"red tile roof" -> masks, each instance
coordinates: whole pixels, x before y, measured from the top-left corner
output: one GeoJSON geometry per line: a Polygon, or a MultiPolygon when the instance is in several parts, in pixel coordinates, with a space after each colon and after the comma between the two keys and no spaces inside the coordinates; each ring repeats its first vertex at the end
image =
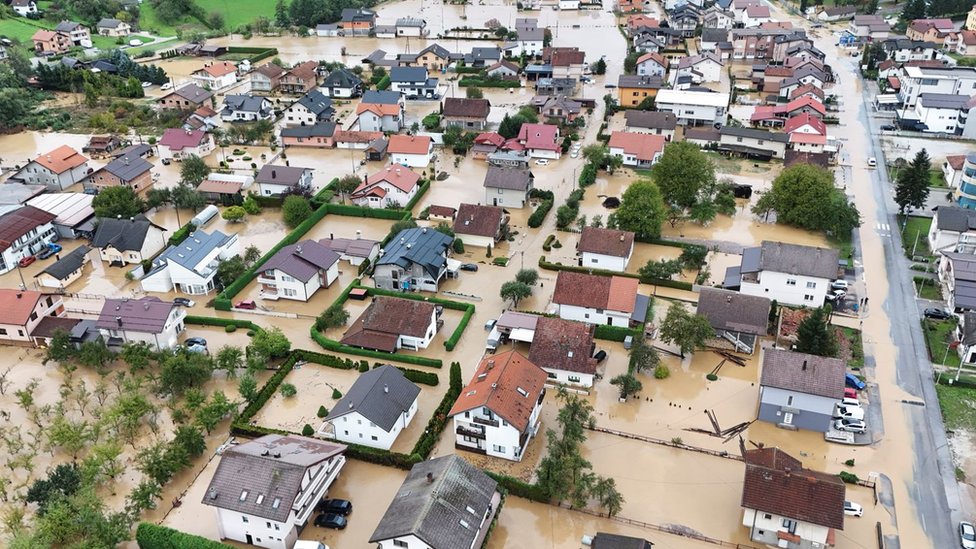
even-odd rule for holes
{"type": "Polygon", "coordinates": [[[167,147],[173,151],[179,151],[189,147],[198,147],[202,143],[210,139],[210,135],[201,130],[185,130],[181,128],[170,128],[165,130],[163,135],[159,141],[159,145],[167,147]]]}
{"type": "Polygon", "coordinates": [[[195,72],[204,72],[213,77],[219,77],[236,72],[236,67],[233,63],[226,61],[219,61],[208,64],[195,72]]]}
{"type": "Polygon", "coordinates": [[[614,131],[611,135],[608,145],[610,149],[618,148],[622,149],[627,154],[634,155],[638,160],[652,162],[657,155],[663,153],[666,142],[666,138],[662,135],[638,133],[614,131]]]}
{"type": "Polygon", "coordinates": [[[819,135],[827,135],[825,124],[821,119],[807,113],[803,113],[792,117],[788,119],[783,130],[787,133],[792,133],[804,125],[810,125],[819,135]]]}
{"type": "Polygon", "coordinates": [[[40,226],[53,221],[57,216],[52,214],[31,206],[25,206],[0,216],[0,250],[5,250],[11,246],[14,241],[40,226]]]}
{"type": "Polygon", "coordinates": [[[573,65],[585,64],[585,52],[581,51],[573,51],[559,50],[552,53],[551,65],[554,67],[567,67],[573,65]]]}
{"type": "Polygon", "coordinates": [[[470,382],[463,389],[448,415],[452,416],[485,406],[521,432],[528,428],[531,414],[543,390],[548,376],[546,372],[517,351],[512,350],[483,358],[470,382]]]}
{"type": "Polygon", "coordinates": [[[426,136],[419,136],[399,135],[390,136],[387,150],[391,154],[418,154],[423,155],[429,153],[432,143],[431,137],[426,136]]]}
{"type": "Polygon", "coordinates": [[[613,276],[609,277],[568,271],[559,271],[552,300],[555,304],[575,306],[596,309],[606,309],[629,313],[633,312],[635,303],[638,285],[638,280],[634,278],[613,276]]]}
{"type": "Polygon", "coordinates": [[[763,448],[745,451],[746,467],[741,505],[746,508],[774,514],[795,520],[843,531],[844,523],[844,505],[846,488],[839,476],[804,469],[799,461],[777,448],[763,448]]]}
{"type": "Polygon", "coordinates": [[[668,63],[666,59],[660,54],[655,52],[651,52],[643,55],[638,58],[636,64],[640,65],[645,62],[649,61],[653,61],[660,66],[666,68],[668,67],[668,63]]]}
{"type": "Polygon", "coordinates": [[[411,192],[417,185],[420,178],[419,174],[400,164],[392,164],[367,177],[366,182],[360,184],[353,193],[354,195],[360,192],[366,188],[381,182],[386,182],[400,190],[406,193],[411,192]]]}
{"type": "Polygon", "coordinates": [[[494,132],[485,132],[480,134],[475,138],[474,143],[477,144],[489,144],[493,145],[497,147],[501,146],[506,139],[499,134],[494,132]]]}
{"type": "Polygon", "coordinates": [[[493,237],[497,236],[504,217],[504,211],[501,207],[469,204],[461,203],[453,227],[454,233],[474,236],[493,237]]]}
{"type": "Polygon", "coordinates": [[[793,91],[790,95],[791,99],[799,97],[803,95],[811,93],[822,99],[824,98],[824,93],[822,89],[812,84],[806,84],[800,86],[793,91]]]}
{"type": "Polygon", "coordinates": [[[85,164],[88,159],[72,148],[66,145],[63,145],[47,153],[39,155],[34,161],[55,174],[59,174],[85,164]]]}
{"type": "Polygon", "coordinates": [[[522,125],[518,137],[518,141],[526,147],[530,149],[553,150],[559,150],[560,146],[557,142],[558,138],[558,127],[550,124],[537,124],[527,123],[522,125]]]}
{"type": "Polygon", "coordinates": [[[529,361],[545,369],[552,369],[591,374],[596,372],[596,361],[592,358],[594,325],[548,317],[538,317],[529,354],[529,361]]]}
{"type": "Polygon", "coordinates": [[[632,252],[634,241],[634,232],[592,227],[587,227],[582,230],[578,246],[578,251],[618,257],[628,257],[632,252]]]}
{"type": "Polygon", "coordinates": [[[785,106],[785,110],[787,113],[807,107],[811,108],[822,115],[826,113],[826,109],[821,102],[808,96],[804,96],[792,100],[785,106]]]}
{"type": "Polygon", "coordinates": [[[434,305],[430,303],[411,299],[381,296],[376,296],[359,318],[355,320],[340,342],[344,344],[371,349],[394,352],[399,335],[421,337],[425,335],[434,312],[434,305]]]}
{"type": "Polygon", "coordinates": [[[967,155],[947,155],[946,160],[950,167],[957,171],[962,169],[967,155]]]}
{"type": "Polygon", "coordinates": [[[4,318],[3,323],[21,326],[26,325],[31,314],[44,294],[34,291],[24,291],[13,289],[0,289],[0,310],[2,310],[4,318]]]}

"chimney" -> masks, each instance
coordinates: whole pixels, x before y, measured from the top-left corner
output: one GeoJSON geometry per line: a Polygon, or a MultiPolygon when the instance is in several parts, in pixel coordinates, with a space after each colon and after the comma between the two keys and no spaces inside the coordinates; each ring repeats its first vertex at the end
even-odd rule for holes
{"type": "Polygon", "coordinates": [[[807,361],[805,358],[802,364],[802,371],[806,371],[807,369],[807,361]]]}
{"type": "Polygon", "coordinates": [[[427,231],[427,227],[423,227],[422,229],[422,233],[426,233],[427,231]]]}
{"type": "Polygon", "coordinates": [[[426,480],[428,484],[432,484],[434,479],[433,474],[430,472],[429,471],[426,475],[426,480]]]}
{"type": "Polygon", "coordinates": [[[619,238],[620,243],[625,241],[625,235],[623,234],[621,234],[619,238]]]}
{"type": "Polygon", "coordinates": [[[273,455],[273,457],[277,459],[281,457],[281,453],[279,451],[275,451],[273,455]]]}
{"type": "Polygon", "coordinates": [[[21,299],[23,295],[22,293],[17,293],[16,295],[17,299],[21,299]]]}
{"type": "Polygon", "coordinates": [[[384,384],[384,393],[389,393],[389,389],[388,384],[384,384]]]}
{"type": "Polygon", "coordinates": [[[296,253],[300,255],[302,253],[302,249],[301,245],[296,245],[296,253]]]}
{"type": "Polygon", "coordinates": [[[274,179],[276,178],[276,170],[272,170],[271,173],[271,178],[274,179]]]}
{"type": "Polygon", "coordinates": [[[732,295],[728,295],[727,298],[727,303],[731,304],[733,298],[732,295]]]}

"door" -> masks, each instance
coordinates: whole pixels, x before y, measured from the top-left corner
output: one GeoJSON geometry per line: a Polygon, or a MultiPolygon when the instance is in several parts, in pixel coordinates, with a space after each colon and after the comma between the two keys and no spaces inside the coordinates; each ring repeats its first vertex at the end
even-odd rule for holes
{"type": "Polygon", "coordinates": [[[785,425],[792,425],[793,413],[788,412],[784,412],[783,417],[783,421],[781,422],[785,425]]]}
{"type": "Polygon", "coordinates": [[[253,539],[251,534],[246,534],[246,543],[250,545],[253,545],[253,539]]]}

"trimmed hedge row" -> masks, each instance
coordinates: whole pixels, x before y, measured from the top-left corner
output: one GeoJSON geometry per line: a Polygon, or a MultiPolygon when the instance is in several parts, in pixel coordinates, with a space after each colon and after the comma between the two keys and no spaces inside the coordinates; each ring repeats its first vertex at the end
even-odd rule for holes
{"type": "Polygon", "coordinates": [[[596,325],[594,336],[595,338],[600,339],[620,342],[624,341],[627,336],[633,336],[636,340],[641,335],[640,331],[620,326],[600,325],[596,325]]]}
{"type": "MultiPolygon", "coordinates": [[[[540,268],[555,271],[560,271],[562,270],[604,276],[618,276],[641,279],[639,275],[632,273],[620,272],[569,265],[564,265],[552,263],[545,260],[545,257],[540,257],[538,264],[540,268]]],[[[641,283],[690,291],[693,289],[693,284],[687,282],[662,279],[642,279],[641,283]]]]}
{"type": "Polygon", "coordinates": [[[225,327],[230,326],[252,330],[256,332],[265,331],[262,327],[248,320],[233,319],[229,319],[213,317],[206,317],[191,315],[187,315],[184,320],[184,324],[225,327]]]}
{"type": "Polygon", "coordinates": [[[231,425],[232,432],[238,430],[241,426],[245,427],[249,427],[250,420],[254,417],[275,393],[280,385],[293,368],[298,358],[298,353],[292,353],[282,364],[279,369],[272,375],[261,389],[255,399],[249,402],[246,406],[234,420],[231,425]]]}
{"type": "Polygon", "coordinates": [[[189,222],[172,234],[167,243],[172,246],[176,246],[182,243],[196,227],[192,222],[189,222]]]}
{"type": "Polygon", "coordinates": [[[325,204],[314,211],[311,216],[300,224],[260,258],[252,267],[247,270],[237,279],[223,290],[214,301],[215,310],[229,311],[232,307],[232,299],[249,284],[264,263],[285,246],[295,243],[328,214],[328,204],[325,204]]]}
{"type": "Polygon", "coordinates": [[[361,217],[383,219],[399,221],[408,212],[398,209],[372,208],[363,207],[349,204],[326,204],[325,206],[330,214],[354,217],[361,217]]]}
{"type": "Polygon", "coordinates": [[[463,317],[456,329],[448,339],[444,343],[446,350],[450,352],[455,348],[459,340],[471,319],[475,311],[474,305],[471,305],[471,307],[465,310],[463,317]]]}
{"type": "Polygon", "coordinates": [[[278,196],[265,196],[251,193],[251,195],[258,204],[260,206],[263,208],[280,208],[283,203],[283,199],[278,196]]]}
{"type": "Polygon", "coordinates": [[[461,379],[461,370],[459,362],[452,362],[450,366],[450,378],[449,387],[442,400],[431,416],[426,428],[414,447],[412,453],[419,456],[423,459],[427,459],[437,442],[441,434],[449,421],[448,413],[461,393],[463,386],[461,379]]]}
{"type": "Polygon", "coordinates": [[[422,182],[418,191],[415,195],[407,204],[403,206],[403,210],[408,213],[412,212],[415,205],[420,201],[430,188],[431,184],[430,180],[422,180],[422,182]]]}
{"type": "Polygon", "coordinates": [[[439,359],[433,359],[419,356],[396,354],[388,353],[349,346],[328,338],[321,334],[313,324],[310,328],[310,336],[320,345],[327,350],[349,354],[374,358],[390,361],[395,361],[430,367],[439,368],[443,366],[443,362],[439,359]]]}
{"type": "MultiPolygon", "coordinates": [[[[405,378],[412,382],[432,386],[437,386],[439,383],[439,378],[437,374],[432,372],[427,372],[411,369],[399,367],[395,367],[403,373],[405,378]]],[[[383,365],[378,363],[373,368],[383,365]]]]}
{"type": "Polygon", "coordinates": [[[137,527],[136,536],[136,541],[140,549],[225,549],[233,547],[200,536],[189,534],[170,528],[142,521],[137,527]]]}
{"type": "Polygon", "coordinates": [[[549,503],[550,499],[549,494],[542,488],[535,484],[530,484],[516,478],[490,471],[485,471],[486,474],[493,479],[511,495],[543,503],[549,503]]]}
{"type": "MultiPolygon", "coordinates": [[[[452,334],[444,343],[445,348],[450,352],[454,349],[467,326],[476,309],[474,304],[455,301],[412,293],[404,293],[376,288],[366,288],[368,295],[373,296],[377,295],[409,299],[428,302],[441,305],[445,308],[455,310],[464,311],[464,316],[452,334]]],[[[336,302],[338,304],[344,303],[352,286],[359,286],[359,281],[357,278],[336,302]]]]}
{"type": "MultiPolygon", "coordinates": [[[[364,371],[362,368],[368,368],[368,361],[364,360],[357,362],[349,358],[343,359],[337,356],[305,350],[296,350],[295,352],[301,360],[329,367],[346,370],[357,369],[364,371]]],[[[439,383],[439,378],[436,373],[427,372],[394,366],[402,372],[407,379],[414,382],[436,387],[439,383]]],[[[386,362],[375,362],[372,368],[376,368],[386,364],[386,362]]]]}
{"type": "Polygon", "coordinates": [[[550,210],[552,209],[554,202],[553,200],[543,200],[536,208],[534,212],[529,217],[527,223],[530,228],[537,228],[541,226],[550,210]]]}
{"type": "Polygon", "coordinates": [[[643,243],[665,246],[675,247],[684,249],[696,245],[689,243],[665,239],[644,237],[635,235],[635,241],[643,243]]]}
{"type": "Polygon", "coordinates": [[[488,80],[466,77],[462,77],[457,84],[460,87],[479,87],[502,88],[511,88],[522,87],[520,82],[501,80],[488,80]]]}

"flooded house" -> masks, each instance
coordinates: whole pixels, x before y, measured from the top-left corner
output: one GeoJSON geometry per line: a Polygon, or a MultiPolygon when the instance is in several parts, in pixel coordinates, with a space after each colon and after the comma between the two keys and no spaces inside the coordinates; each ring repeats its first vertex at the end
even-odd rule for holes
{"type": "Polygon", "coordinates": [[[621,107],[625,108],[636,107],[642,103],[646,98],[655,98],[661,89],[667,87],[661,76],[651,76],[627,75],[621,74],[618,78],[617,86],[618,88],[618,100],[621,107]]]}
{"type": "Polygon", "coordinates": [[[410,202],[419,190],[420,174],[413,171],[405,166],[393,163],[377,172],[369,175],[350,195],[350,199],[354,204],[365,207],[375,208],[402,207],[410,202]]]}
{"type": "Polygon", "coordinates": [[[182,160],[195,156],[201,158],[208,156],[215,149],[215,143],[212,135],[202,130],[186,130],[182,128],[170,128],[165,130],[158,144],[159,155],[161,159],[169,159],[182,160]]]}
{"type": "Polygon", "coordinates": [[[660,160],[663,154],[667,139],[662,135],[646,133],[637,133],[613,131],[608,144],[609,154],[621,159],[623,165],[638,168],[649,168],[660,160]]]}
{"type": "Polygon", "coordinates": [[[87,158],[71,147],[64,145],[39,155],[20,170],[11,176],[10,180],[32,185],[43,185],[50,191],[59,192],[81,181],[87,175],[89,168],[87,158]]]}
{"type": "Polygon", "coordinates": [[[47,212],[56,216],[53,222],[55,230],[61,238],[71,238],[90,237],[94,230],[94,221],[93,196],[85,193],[48,193],[28,199],[26,204],[47,212]]]}
{"type": "Polygon", "coordinates": [[[65,313],[62,299],[60,295],[32,291],[13,289],[0,289],[0,308],[3,312],[3,319],[0,323],[0,344],[35,347],[42,343],[46,337],[40,337],[34,333],[42,328],[43,323],[57,323],[65,313]]]}
{"type": "Polygon", "coordinates": [[[90,138],[88,144],[83,147],[82,152],[93,157],[107,157],[117,149],[123,146],[119,137],[111,135],[99,136],[95,135],[90,138]]]}
{"type": "Polygon", "coordinates": [[[341,10],[341,19],[339,25],[342,30],[342,35],[346,36],[369,35],[374,29],[376,25],[377,13],[371,10],[363,8],[346,8],[341,10]]]}
{"type": "Polygon", "coordinates": [[[525,123],[521,127],[517,138],[518,142],[527,152],[529,157],[536,158],[555,159],[559,159],[562,153],[559,128],[557,126],[548,124],[541,124],[525,123]]]}
{"type": "Polygon", "coordinates": [[[202,88],[213,91],[218,91],[231,86],[237,83],[238,79],[237,67],[234,63],[227,61],[213,61],[207,63],[201,68],[191,73],[191,77],[194,82],[202,88]]]}
{"type": "Polygon", "coordinates": [[[341,343],[360,348],[393,353],[401,348],[411,350],[427,349],[443,322],[439,320],[439,312],[432,303],[410,299],[382,296],[376,296],[360,317],[355,320],[342,338],[341,343]]]}
{"type": "Polygon", "coordinates": [[[407,428],[416,415],[418,408],[419,387],[407,379],[401,371],[392,365],[385,364],[360,375],[352,386],[334,406],[318,431],[321,436],[348,443],[389,450],[403,429],[407,428]]]}
{"type": "Polygon", "coordinates": [[[635,236],[633,232],[593,227],[587,227],[582,230],[576,252],[580,255],[579,265],[584,267],[621,272],[625,272],[630,259],[633,253],[635,236]]]}
{"type": "Polygon", "coordinates": [[[630,277],[594,275],[569,271],[560,271],[557,276],[556,284],[552,300],[557,309],[557,314],[562,319],[594,324],[628,327],[636,311],[638,280],[630,277]]]}
{"type": "Polygon", "coordinates": [[[701,287],[696,312],[707,319],[714,330],[716,337],[725,340],[732,345],[734,351],[752,354],[759,346],[760,338],[767,335],[771,303],[768,298],[743,294],[734,291],[707,287],[701,287]]]}
{"type": "Polygon", "coordinates": [[[220,119],[225,122],[252,122],[260,120],[273,120],[274,116],[273,106],[270,100],[262,96],[232,94],[234,95],[226,95],[220,113],[220,119]]]}
{"type": "Polygon", "coordinates": [[[313,89],[304,94],[299,100],[287,107],[283,113],[282,123],[286,126],[311,126],[318,123],[331,121],[335,115],[335,109],[330,98],[319,91],[313,89]]]}
{"type": "Polygon", "coordinates": [[[217,269],[219,262],[238,255],[240,248],[239,241],[236,234],[227,235],[219,231],[208,232],[197,230],[190,233],[183,242],[168,247],[154,260],[150,269],[140,280],[141,288],[147,292],[166,292],[175,291],[190,295],[204,295],[214,291],[216,284],[217,269]]]}
{"type": "Polygon", "coordinates": [[[836,405],[844,398],[846,367],[844,360],[776,349],[766,349],[763,354],[760,387],[758,419],[786,429],[802,429],[819,432],[826,432],[830,429],[836,405]]]}
{"type": "Polygon", "coordinates": [[[243,195],[250,187],[255,179],[249,175],[224,174],[212,172],[197,187],[197,191],[203,195],[209,202],[227,205],[240,205],[243,201],[243,195]]]}
{"type": "Polygon", "coordinates": [[[173,109],[185,111],[192,111],[202,106],[212,106],[213,93],[195,83],[190,83],[174,90],[156,101],[157,106],[163,109],[173,109]]]}
{"type": "Polygon", "coordinates": [[[464,388],[448,414],[453,420],[456,435],[455,448],[520,462],[530,442],[538,432],[548,374],[517,351],[512,350],[483,358],[477,368],[474,376],[464,388]]]}
{"type": "Polygon", "coordinates": [[[69,287],[72,283],[81,278],[84,272],[84,268],[90,261],[88,254],[92,249],[85,245],[81,245],[54,262],[48,265],[39,273],[34,276],[38,285],[45,288],[50,288],[62,291],[69,287]]]}
{"type": "Polygon", "coordinates": [[[332,71],[324,80],[320,88],[327,95],[333,98],[351,98],[361,96],[364,88],[362,79],[351,71],[343,67],[332,71]]]}
{"type": "Polygon", "coordinates": [[[310,188],[314,171],[310,168],[265,164],[254,179],[262,196],[279,196],[287,190],[297,187],[310,188]]]}
{"type": "Polygon", "coordinates": [[[612,534],[603,532],[598,532],[592,539],[590,545],[590,549],[652,549],[653,543],[644,539],[616,534],[612,534]]]}
{"type": "Polygon", "coordinates": [[[438,79],[429,77],[427,68],[421,66],[417,67],[404,67],[393,67],[390,72],[391,90],[403,94],[409,99],[423,98],[430,99],[436,99],[438,96],[438,87],[439,83],[438,79]]]}
{"type": "Polygon", "coordinates": [[[411,167],[422,168],[426,168],[431,161],[433,154],[433,140],[428,136],[398,135],[390,135],[387,150],[391,158],[392,163],[411,167]]]}
{"type": "Polygon", "coordinates": [[[444,98],[441,115],[443,127],[448,128],[454,126],[469,130],[482,130],[486,127],[491,108],[490,102],[486,99],[456,98],[444,98]]]}
{"type": "Polygon", "coordinates": [[[440,281],[451,273],[456,273],[461,262],[447,258],[453,242],[453,238],[438,231],[419,227],[400,231],[380,253],[375,265],[373,280],[377,288],[389,290],[418,291],[438,291],[440,281]]]}
{"type": "Polygon", "coordinates": [[[487,206],[471,204],[460,204],[453,228],[457,239],[459,239],[467,246],[481,247],[488,248],[495,245],[503,237],[504,229],[508,219],[503,208],[495,206],[487,206]]]}
{"type": "Polygon", "coordinates": [[[597,370],[597,361],[593,357],[595,325],[548,317],[538,317],[529,350],[528,360],[546,371],[549,379],[557,383],[579,386],[585,388],[592,388],[597,370]]]}
{"type": "Polygon", "coordinates": [[[261,265],[257,280],[261,287],[260,298],[269,300],[286,299],[306,302],[321,288],[328,288],[339,276],[338,268],[339,254],[313,240],[305,240],[298,243],[282,247],[278,252],[261,265]]]}
{"type": "Polygon", "coordinates": [[[507,208],[523,208],[527,202],[529,193],[534,187],[534,176],[530,170],[489,165],[484,179],[485,195],[485,204],[507,208]]]}
{"type": "Polygon", "coordinates": [[[123,266],[129,264],[138,264],[147,259],[154,257],[166,244],[163,227],[156,225],[141,215],[134,218],[126,219],[98,218],[91,245],[99,250],[101,260],[107,262],[112,266],[123,266]]]}
{"type": "Polygon", "coordinates": [[[778,448],[761,448],[744,451],[744,457],[746,463],[741,504],[744,510],[742,524],[749,529],[749,540],[771,546],[786,547],[805,548],[834,546],[839,531],[844,529],[845,484],[838,476],[804,468],[801,462],[778,448]]]}
{"type": "Polygon", "coordinates": [[[57,238],[57,232],[54,226],[55,215],[32,206],[7,206],[0,208],[0,252],[0,273],[4,273],[18,267],[18,262],[24,258],[35,254],[46,248],[48,244],[57,238]]]}
{"type": "Polygon", "coordinates": [[[176,305],[170,301],[164,301],[156,297],[147,296],[139,299],[117,298],[106,298],[97,321],[96,326],[110,348],[119,348],[128,343],[146,343],[155,350],[170,349],[178,345],[178,337],[185,329],[185,309],[176,305]]]}
{"type": "Polygon", "coordinates": [[[288,147],[303,147],[326,148],[333,148],[335,145],[334,137],[336,132],[336,123],[330,121],[316,123],[312,125],[306,125],[294,127],[283,127],[280,131],[280,136],[283,146],[288,147]]]}
{"type": "Polygon", "coordinates": [[[368,541],[379,549],[409,548],[452,549],[464,549],[482,546],[501,500],[496,481],[458,455],[448,455],[414,464],[368,541]]]}
{"type": "Polygon", "coordinates": [[[404,127],[405,103],[402,94],[393,91],[383,90],[369,90],[364,93],[361,101],[356,110],[358,127],[361,131],[370,132],[398,132],[404,127]]]}
{"type": "Polygon", "coordinates": [[[281,66],[270,62],[256,68],[251,74],[250,79],[250,89],[253,92],[270,93],[277,91],[280,86],[281,78],[285,71],[281,66]]]}
{"type": "Polygon", "coordinates": [[[291,549],[303,528],[311,521],[319,501],[323,499],[345,464],[345,445],[296,435],[282,435],[272,434],[230,447],[220,457],[220,462],[203,499],[204,504],[214,508],[218,537],[270,549],[291,549]]]}
{"type": "Polygon", "coordinates": [[[91,174],[81,182],[86,190],[94,189],[100,191],[110,187],[123,186],[129,187],[139,195],[145,197],[154,184],[152,173],[153,165],[141,157],[127,155],[116,158],[103,167],[91,174]]]}
{"type": "Polygon", "coordinates": [[[279,89],[282,93],[291,94],[305,94],[314,90],[318,83],[317,74],[318,62],[314,61],[306,61],[296,65],[282,75],[279,84],[279,89]]]}
{"type": "Polygon", "coordinates": [[[837,278],[839,270],[839,251],[831,249],[767,241],[763,241],[760,247],[743,249],[741,265],[731,267],[726,271],[724,287],[749,295],[765,297],[783,304],[818,307],[824,303],[832,281],[837,278]]]}

